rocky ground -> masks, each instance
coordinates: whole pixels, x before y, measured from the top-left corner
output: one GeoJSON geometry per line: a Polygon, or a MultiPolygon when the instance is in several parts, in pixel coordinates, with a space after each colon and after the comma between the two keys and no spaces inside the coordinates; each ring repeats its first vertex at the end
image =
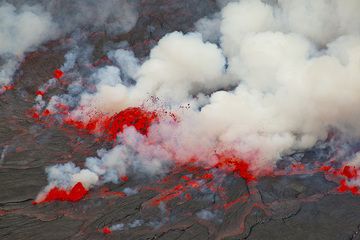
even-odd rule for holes
{"type": "MultiPolygon", "coordinates": [[[[33,104],[35,92],[39,86],[52,76],[52,71],[63,63],[63,53],[56,48],[56,42],[50,42],[43,49],[31,54],[26,58],[16,76],[14,89],[0,96],[0,239],[132,239],[309,239],[339,240],[344,239],[360,239],[360,198],[351,194],[340,194],[335,191],[337,185],[326,179],[322,173],[262,177],[255,182],[248,183],[244,180],[231,174],[224,177],[223,184],[227,195],[225,200],[210,192],[191,192],[192,200],[180,198],[169,201],[166,206],[162,204],[154,206],[151,201],[159,195],[159,191],[153,186],[163,189],[171,189],[182,181],[181,177],[190,170],[177,170],[170,173],[166,182],[137,178],[132,178],[128,181],[119,185],[106,185],[112,191],[121,191],[127,187],[136,187],[140,189],[138,193],[130,196],[106,195],[102,194],[103,189],[94,190],[84,199],[77,203],[55,202],[35,205],[31,204],[37,194],[47,183],[44,168],[49,165],[71,161],[81,165],[86,157],[94,155],[101,144],[94,141],[92,136],[81,134],[74,129],[61,126],[47,126],[32,119],[27,113],[33,104]],[[118,230],[107,235],[103,235],[102,228],[118,224],[118,230]],[[203,209],[210,209],[213,215],[205,217],[201,215],[203,209]]],[[[99,48],[109,41],[114,42],[128,41],[138,57],[145,57],[151,48],[165,33],[176,30],[191,31],[196,20],[219,10],[214,0],[201,1],[150,0],[140,2],[140,15],[137,25],[129,33],[110,38],[103,33],[91,40],[99,48]]],[[[99,58],[103,53],[99,50],[95,51],[94,60],[99,58]]],[[[52,95],[65,89],[56,89],[52,95]]]]}

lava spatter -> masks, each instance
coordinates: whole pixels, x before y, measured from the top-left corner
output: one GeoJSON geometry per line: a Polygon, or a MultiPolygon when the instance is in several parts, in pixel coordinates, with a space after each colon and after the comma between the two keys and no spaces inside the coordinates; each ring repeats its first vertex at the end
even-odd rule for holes
{"type": "Polygon", "coordinates": [[[64,72],[59,69],[55,69],[53,73],[53,77],[57,79],[61,79],[64,75],[64,72]]]}
{"type": "Polygon", "coordinates": [[[56,201],[63,201],[76,202],[82,199],[87,195],[88,191],[83,185],[81,182],[77,182],[70,190],[68,190],[58,187],[54,187],[47,192],[45,198],[42,200],[38,201],[34,201],[33,204],[37,204],[42,203],[56,201]]]}
{"type": "Polygon", "coordinates": [[[76,120],[69,118],[65,118],[64,121],[65,124],[71,125],[81,130],[85,130],[91,133],[98,134],[103,134],[107,139],[111,140],[115,140],[118,133],[123,131],[127,127],[133,126],[138,132],[144,135],[148,134],[148,130],[153,123],[157,121],[158,117],[156,112],[147,111],[139,107],[135,107],[133,108],[128,108],[110,117],[102,114],[96,114],[92,117],[90,117],[90,120],[86,122],[76,120]]]}
{"type": "Polygon", "coordinates": [[[108,227],[104,227],[102,230],[103,234],[106,235],[113,233],[112,232],[110,228],[108,227]]]}

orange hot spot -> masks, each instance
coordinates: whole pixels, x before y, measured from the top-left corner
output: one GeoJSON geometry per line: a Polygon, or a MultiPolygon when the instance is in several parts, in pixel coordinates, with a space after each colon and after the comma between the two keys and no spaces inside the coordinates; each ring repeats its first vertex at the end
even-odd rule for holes
{"type": "Polygon", "coordinates": [[[331,171],[329,170],[333,167],[329,166],[321,166],[320,169],[321,171],[325,171],[326,172],[331,171]]]}
{"type": "Polygon", "coordinates": [[[112,139],[116,139],[118,133],[123,131],[126,126],[133,126],[140,134],[147,135],[149,129],[153,122],[157,120],[157,114],[154,112],[149,112],[144,110],[140,108],[128,108],[114,115],[104,122],[103,127],[105,131],[112,139]]]}
{"type": "Polygon", "coordinates": [[[214,178],[213,174],[209,173],[207,173],[199,177],[202,179],[207,180],[212,180],[214,178]]]}
{"type": "Polygon", "coordinates": [[[346,181],[344,179],[340,181],[340,185],[337,189],[337,191],[341,193],[348,192],[352,192],[353,195],[354,193],[354,195],[359,193],[359,188],[356,186],[351,186],[347,185],[346,181]]]}
{"type": "Polygon", "coordinates": [[[185,199],[188,201],[192,200],[192,198],[191,194],[187,193],[185,195],[185,199]]]}
{"type": "Polygon", "coordinates": [[[81,182],[78,182],[78,183],[74,185],[70,191],[68,191],[64,189],[56,187],[52,188],[47,194],[44,200],[43,200],[39,202],[35,202],[32,204],[55,201],[65,201],[76,202],[82,199],[88,192],[87,188],[86,190],[85,188],[81,182]]]}
{"type": "Polygon", "coordinates": [[[45,92],[40,90],[38,90],[37,92],[36,90],[36,95],[39,96],[44,96],[45,94],[45,92]]]}
{"type": "Polygon", "coordinates": [[[31,116],[32,116],[33,119],[39,119],[40,116],[38,112],[34,111],[31,116]]]}
{"type": "Polygon", "coordinates": [[[119,178],[122,180],[120,181],[126,182],[130,179],[129,178],[128,176],[123,176],[119,178]]]}
{"type": "Polygon", "coordinates": [[[2,86],[2,90],[5,91],[13,90],[15,87],[12,85],[4,85],[6,86],[2,86]]]}
{"type": "Polygon", "coordinates": [[[62,78],[64,74],[60,69],[55,69],[57,70],[54,70],[53,74],[54,78],[58,79],[62,78]]]}
{"type": "Polygon", "coordinates": [[[358,176],[357,171],[357,169],[353,166],[344,166],[344,168],[342,170],[341,174],[349,179],[352,179],[357,177],[358,176]]]}
{"type": "Polygon", "coordinates": [[[191,178],[185,175],[181,177],[183,180],[187,181],[191,180],[191,178]]]}
{"type": "Polygon", "coordinates": [[[235,157],[228,157],[220,155],[218,158],[219,161],[214,167],[222,169],[226,171],[231,171],[238,175],[248,182],[256,180],[255,176],[249,171],[249,163],[248,163],[243,160],[239,159],[235,157]]]}
{"type": "Polygon", "coordinates": [[[46,109],[45,109],[42,114],[44,117],[49,116],[51,114],[50,110],[46,109]]]}
{"type": "Polygon", "coordinates": [[[112,233],[111,229],[108,227],[104,227],[102,230],[103,234],[107,235],[112,233]]]}
{"type": "Polygon", "coordinates": [[[296,164],[292,164],[291,167],[293,170],[304,170],[305,169],[305,165],[300,163],[296,164]]]}

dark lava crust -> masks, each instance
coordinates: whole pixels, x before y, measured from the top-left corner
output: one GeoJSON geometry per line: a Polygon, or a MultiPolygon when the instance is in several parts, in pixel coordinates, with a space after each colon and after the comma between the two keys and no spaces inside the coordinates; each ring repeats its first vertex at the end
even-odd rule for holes
{"type": "MultiPolygon", "coordinates": [[[[332,190],[337,186],[326,180],[323,174],[270,177],[259,179],[256,184],[246,184],[244,180],[229,175],[226,182],[230,200],[235,200],[247,193],[252,193],[246,201],[239,201],[210,221],[203,220],[197,217],[197,213],[216,204],[221,204],[220,200],[208,193],[198,194],[190,201],[173,200],[168,204],[169,213],[160,207],[150,207],[148,201],[156,195],[155,191],[146,190],[146,184],[140,180],[134,180],[118,185],[107,185],[110,189],[116,191],[128,186],[141,186],[145,187],[137,194],[123,198],[113,197],[103,198],[96,190],[83,200],[77,203],[57,202],[42,204],[33,206],[32,202],[39,191],[47,184],[44,168],[55,163],[61,163],[72,161],[80,165],[86,157],[94,155],[101,146],[90,136],[80,136],[74,129],[64,129],[59,126],[46,127],[33,121],[26,113],[32,107],[35,90],[51,76],[52,71],[63,63],[64,53],[52,48],[57,43],[48,43],[43,50],[31,54],[23,63],[15,78],[15,89],[0,96],[0,154],[5,153],[0,163],[0,239],[6,240],[27,239],[139,239],[192,239],[196,240],[209,239],[297,239],[301,240],[310,239],[337,240],[360,239],[360,199],[350,194],[338,194],[332,190]],[[106,236],[100,231],[103,227],[121,223],[132,223],[141,218],[144,222],[141,226],[114,232],[106,236]]],[[[153,45],[166,33],[176,30],[192,31],[194,22],[204,16],[213,14],[219,10],[214,0],[142,0],[139,6],[139,18],[135,28],[128,33],[114,37],[101,36],[94,40],[97,50],[94,60],[102,56],[101,46],[108,41],[117,42],[127,40],[138,57],[145,57],[153,45]],[[143,44],[146,39],[148,44],[143,44]]],[[[170,178],[175,180],[168,183],[169,187],[175,185],[180,176],[170,174],[170,178]]]]}

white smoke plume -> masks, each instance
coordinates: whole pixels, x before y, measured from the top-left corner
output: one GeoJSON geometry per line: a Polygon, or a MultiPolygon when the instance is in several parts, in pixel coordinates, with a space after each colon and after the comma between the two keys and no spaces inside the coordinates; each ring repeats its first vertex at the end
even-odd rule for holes
{"type": "MultiPolygon", "coordinates": [[[[105,30],[107,34],[112,35],[127,32],[133,28],[137,21],[138,15],[136,11],[137,1],[118,0],[110,1],[90,1],[86,0],[78,1],[62,1],[34,0],[27,1],[19,0],[17,1],[11,1],[11,4],[5,1],[0,1],[0,87],[11,83],[14,74],[26,53],[33,51],[42,44],[50,40],[61,37],[78,29],[89,32],[94,31],[105,30]]],[[[68,66],[64,66],[64,70],[67,70],[68,66]]]]}
{"type": "Polygon", "coordinates": [[[50,14],[46,12],[38,5],[31,6],[27,5],[24,5],[17,9],[12,5],[4,2],[0,4],[0,59],[3,59],[3,63],[0,67],[0,87],[10,83],[15,72],[25,53],[33,49],[44,42],[57,36],[57,25],[53,22],[50,14]]]}
{"type": "MultiPolygon", "coordinates": [[[[215,163],[214,150],[233,150],[239,157],[251,161],[251,168],[255,171],[274,166],[279,157],[295,150],[311,148],[317,141],[326,139],[329,129],[335,128],[351,139],[359,137],[360,131],[358,121],[360,113],[355,107],[360,104],[360,70],[359,66],[360,52],[360,20],[358,16],[360,2],[356,0],[321,0],[317,1],[281,0],[271,4],[257,0],[243,0],[229,3],[221,10],[220,35],[220,46],[204,41],[199,33],[170,33],[160,40],[157,46],[153,48],[148,59],[140,67],[130,53],[120,50],[111,56],[118,60],[116,66],[108,66],[99,70],[94,77],[98,79],[95,93],[82,93],[80,105],[109,114],[118,112],[128,107],[140,106],[149,96],[155,96],[167,103],[180,120],[177,124],[164,120],[153,126],[146,138],[131,128],[120,135],[120,144],[108,151],[101,151],[99,157],[86,159],[86,174],[95,174],[101,182],[117,182],[121,176],[135,171],[152,175],[163,174],[174,161],[180,161],[196,157],[202,164],[209,165],[215,163]],[[120,77],[122,72],[136,82],[131,85],[126,84],[120,77]],[[189,103],[191,108],[185,110],[176,108],[189,103]]],[[[205,19],[197,23],[203,26],[217,26],[205,19]]],[[[74,111],[73,115],[82,118],[81,113],[74,111]]]]}

